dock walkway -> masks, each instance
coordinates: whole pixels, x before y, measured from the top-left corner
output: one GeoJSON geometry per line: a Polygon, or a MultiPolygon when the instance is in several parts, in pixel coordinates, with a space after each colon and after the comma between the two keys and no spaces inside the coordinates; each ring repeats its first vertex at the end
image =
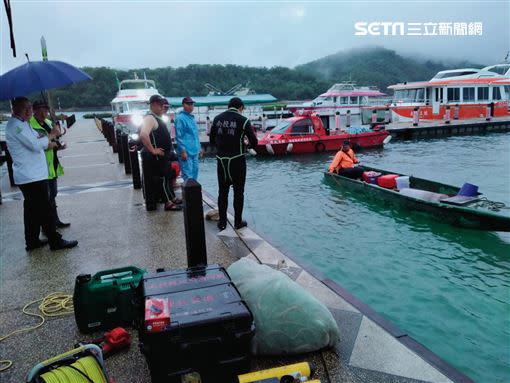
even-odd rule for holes
{"type": "MultiPolygon", "coordinates": [[[[146,212],[141,191],[132,189],[131,181],[92,121],[80,120],[65,137],[68,147],[61,155],[66,174],[59,179],[59,195],[57,199],[61,218],[72,223],[71,227],[62,231],[66,239],[78,239],[79,247],[68,251],[51,252],[47,247],[30,253],[24,252],[22,198],[18,188],[11,188],[5,170],[0,181],[3,194],[3,203],[0,207],[1,266],[0,271],[0,336],[38,321],[22,314],[22,307],[27,303],[57,291],[72,294],[75,277],[81,273],[91,273],[110,268],[134,265],[152,271],[158,268],[185,268],[187,260],[183,218],[182,212],[164,212],[161,206],[157,212],[146,212]]],[[[214,223],[206,221],[205,227],[209,263],[218,263],[226,267],[241,257],[246,256],[273,267],[285,261],[285,273],[327,305],[339,325],[341,337],[336,349],[290,357],[255,358],[252,364],[253,371],[305,359],[315,364],[320,382],[390,382],[407,383],[430,382],[472,382],[468,378],[412,339],[409,335],[388,322],[341,287],[313,270],[301,266],[248,228],[236,232],[230,226],[219,234],[214,223]]],[[[23,382],[26,374],[36,363],[71,349],[77,341],[93,339],[101,334],[82,335],[78,332],[72,315],[48,320],[40,329],[12,336],[0,344],[0,359],[11,359],[14,365],[0,376],[2,382],[23,382]]],[[[119,383],[144,383],[151,382],[144,358],[139,351],[136,332],[132,330],[133,340],[130,350],[106,359],[107,372],[119,383]]],[[[204,192],[204,212],[216,206],[213,198],[204,192]]]]}

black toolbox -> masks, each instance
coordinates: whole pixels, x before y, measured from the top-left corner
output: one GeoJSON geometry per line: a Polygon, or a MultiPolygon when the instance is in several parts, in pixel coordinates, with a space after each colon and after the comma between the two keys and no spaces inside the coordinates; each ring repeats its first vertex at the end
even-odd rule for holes
{"type": "Polygon", "coordinates": [[[141,284],[144,311],[141,316],[139,327],[140,350],[144,354],[151,373],[152,383],[180,381],[181,375],[192,372],[200,373],[202,382],[225,382],[234,381],[236,375],[250,371],[250,343],[255,329],[252,315],[224,268],[217,265],[182,270],[164,271],[145,275],[141,284]],[[152,322],[147,320],[154,313],[166,317],[166,321],[152,322]],[[169,320],[164,313],[169,311],[169,320]]]}

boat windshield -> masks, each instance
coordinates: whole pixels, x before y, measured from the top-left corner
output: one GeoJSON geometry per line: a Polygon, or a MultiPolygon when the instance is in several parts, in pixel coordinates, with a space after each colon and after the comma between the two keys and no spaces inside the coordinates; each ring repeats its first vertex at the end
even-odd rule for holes
{"type": "Polygon", "coordinates": [[[280,134],[284,134],[291,124],[291,122],[289,121],[283,121],[279,123],[271,130],[271,133],[280,134]]]}
{"type": "Polygon", "coordinates": [[[137,111],[147,111],[149,108],[149,106],[147,102],[135,101],[133,101],[128,103],[129,109],[130,112],[137,111]]]}

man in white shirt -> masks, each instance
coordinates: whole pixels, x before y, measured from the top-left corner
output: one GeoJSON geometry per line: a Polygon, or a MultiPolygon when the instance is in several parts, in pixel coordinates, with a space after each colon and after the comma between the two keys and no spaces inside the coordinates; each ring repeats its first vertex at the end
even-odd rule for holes
{"type": "Polygon", "coordinates": [[[52,142],[60,133],[59,127],[55,127],[47,136],[43,135],[39,136],[30,126],[28,122],[33,113],[30,101],[23,96],[12,100],[12,116],[8,121],[5,129],[7,146],[13,161],[13,167],[14,181],[20,188],[24,197],[24,219],[26,250],[30,251],[42,247],[49,241],[51,250],[56,250],[75,247],[78,243],[77,241],[65,241],[56,230],[50,207],[48,181],[48,170],[44,150],[56,147],[56,143],[52,142]],[[41,226],[48,237],[48,241],[40,240],[39,236],[41,226]]]}

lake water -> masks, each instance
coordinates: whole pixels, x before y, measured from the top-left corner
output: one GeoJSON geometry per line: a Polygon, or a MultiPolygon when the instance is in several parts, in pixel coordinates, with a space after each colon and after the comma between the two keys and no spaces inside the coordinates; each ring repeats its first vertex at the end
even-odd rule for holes
{"type": "MultiPolygon", "coordinates": [[[[249,225],[283,251],[318,269],[406,331],[412,336],[477,382],[509,382],[510,377],[510,233],[494,233],[455,228],[426,216],[387,207],[374,201],[365,201],[352,193],[346,192],[326,182],[323,173],[335,153],[276,158],[249,158],[248,163],[245,215],[249,225]]],[[[359,153],[359,160],[365,164],[459,186],[466,182],[476,184],[489,199],[510,204],[510,134],[493,135],[389,143],[384,149],[359,153]]],[[[209,157],[201,164],[199,180],[207,191],[217,196],[216,161],[209,157]]]]}

